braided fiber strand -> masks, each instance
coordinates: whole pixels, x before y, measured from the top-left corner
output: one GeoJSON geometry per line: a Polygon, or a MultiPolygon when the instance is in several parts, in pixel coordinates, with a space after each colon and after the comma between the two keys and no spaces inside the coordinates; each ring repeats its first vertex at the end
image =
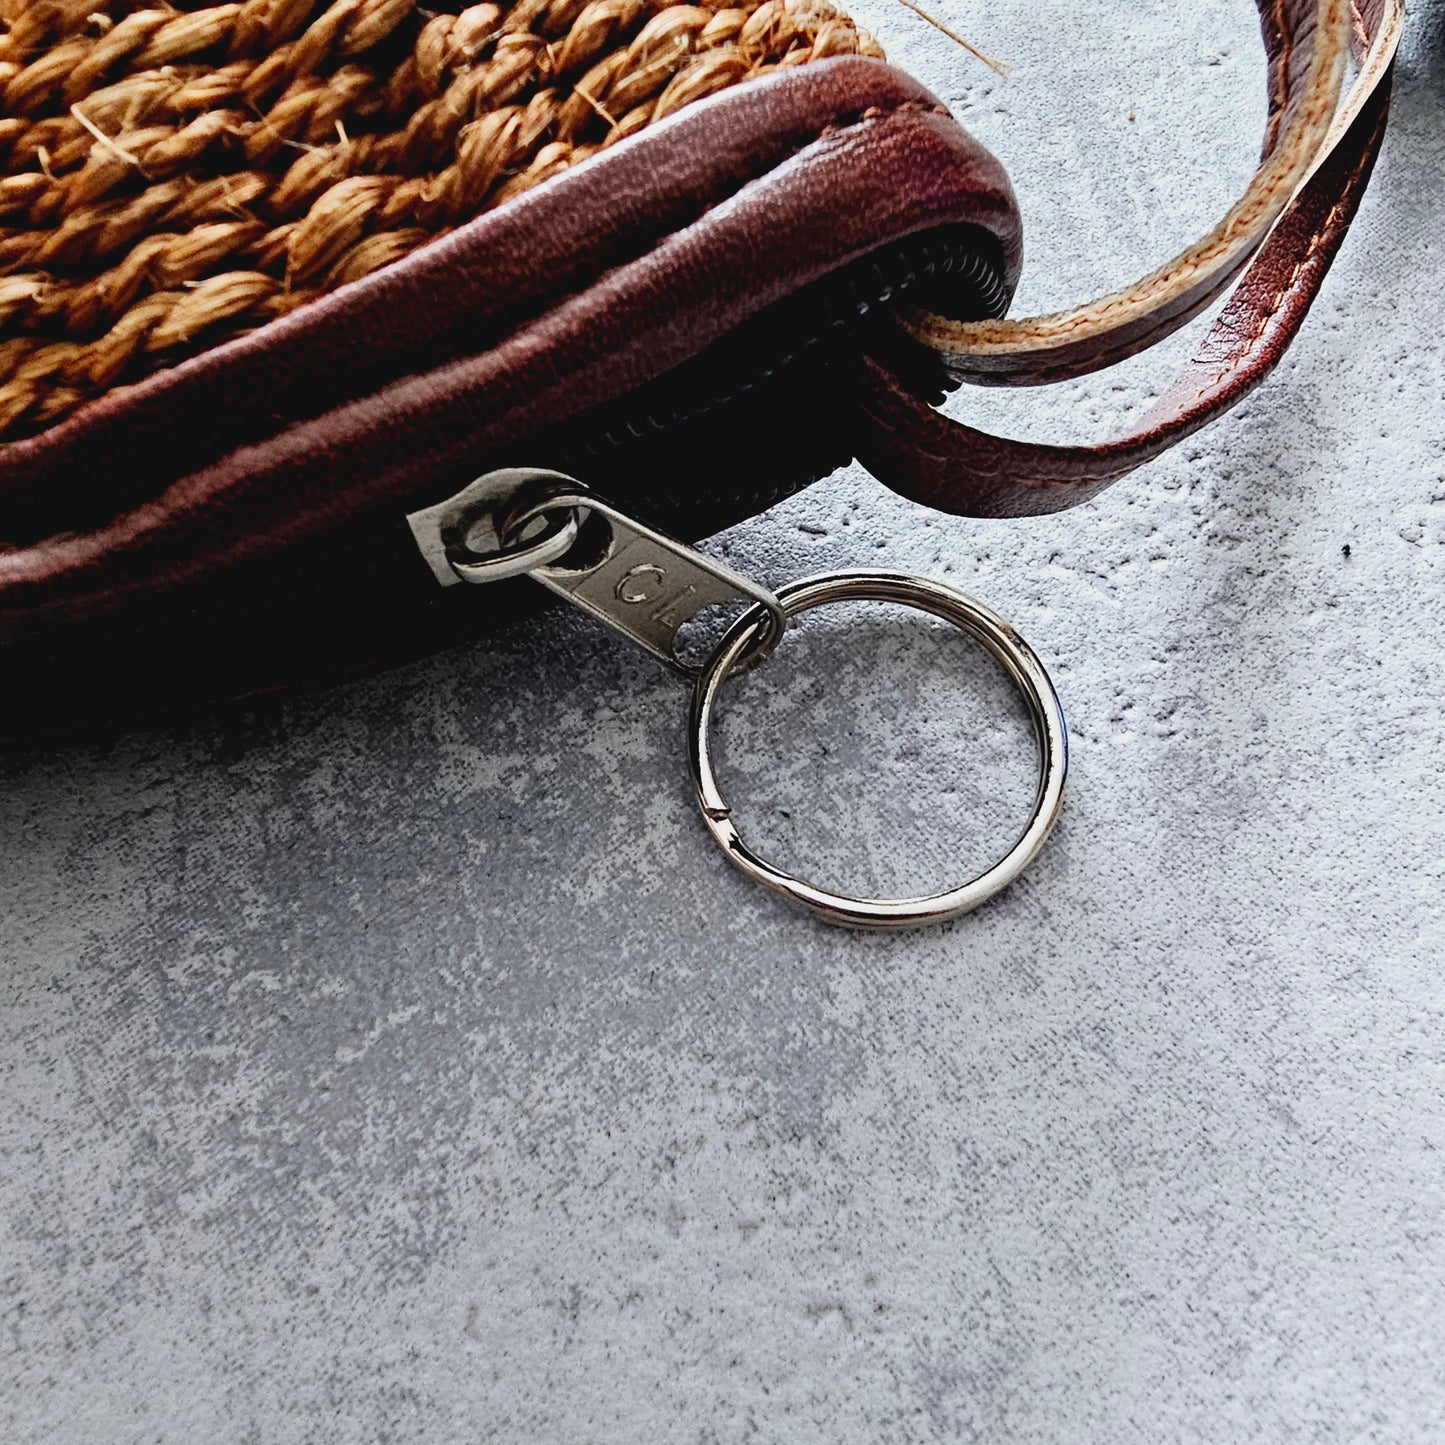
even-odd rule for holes
{"type": "Polygon", "coordinates": [[[369,273],[693,101],[774,69],[835,55],[882,55],[874,41],[825,0],[749,0],[725,6],[650,0],[522,0],[469,6],[400,0],[252,0],[213,6],[150,0],[0,0],[0,439],[34,434],[110,388],[132,383],[369,273]]]}

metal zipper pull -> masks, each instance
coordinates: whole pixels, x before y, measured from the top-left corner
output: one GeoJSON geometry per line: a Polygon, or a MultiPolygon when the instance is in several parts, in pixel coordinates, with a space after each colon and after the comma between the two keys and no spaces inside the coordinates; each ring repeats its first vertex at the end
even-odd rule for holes
{"type": "Polygon", "coordinates": [[[776,595],[709,557],[638,522],[598,499],[570,477],[543,469],[520,468],[488,473],[450,500],[407,517],[420,550],[442,585],[481,584],[524,574],[580,607],[693,682],[688,758],[697,800],[709,831],[738,869],[832,923],[867,929],[899,929],[956,918],[1012,883],[1039,851],[1061,811],[1067,768],[1067,733],[1060,703],[1040,659],[1007,622],[982,604],[943,584],[900,574],[870,571],[831,573],[789,584],[776,595]],[[857,599],[890,602],[927,612],[976,637],[1004,667],[1029,706],[1039,750],[1039,779],[1032,814],[1014,845],[1000,862],[962,885],[931,896],[897,899],[868,899],[833,893],[781,869],[753,852],[740,836],[716,778],[708,745],[712,715],[725,680],[768,655],[782,638],[791,616],[816,607],[857,599]],[[700,668],[677,657],[678,632],[704,611],[733,602],[746,607],[700,668]]]}
{"type": "Polygon", "coordinates": [[[441,584],[484,583],[524,574],[569,601],[689,679],[696,679],[701,669],[677,656],[678,633],[707,609],[735,603],[763,609],[765,619],[747,653],[745,666],[762,660],[779,641],[788,624],[780,603],[770,591],[721,563],[641,523],[599,499],[570,477],[544,469],[516,468],[486,474],[448,501],[407,517],[419,547],[441,584]]]}
{"type": "Polygon", "coordinates": [[[499,528],[503,541],[520,538],[540,521],[556,528],[567,516],[582,516],[577,545],[553,563],[534,567],[527,574],[691,680],[702,670],[680,658],[675,648],[680,630],[709,608],[736,603],[763,608],[766,621],[748,647],[747,666],[764,659],[782,637],[788,622],[775,594],[723,564],[631,518],[573,484],[571,488],[544,485],[539,496],[522,492],[502,517],[499,528]]]}

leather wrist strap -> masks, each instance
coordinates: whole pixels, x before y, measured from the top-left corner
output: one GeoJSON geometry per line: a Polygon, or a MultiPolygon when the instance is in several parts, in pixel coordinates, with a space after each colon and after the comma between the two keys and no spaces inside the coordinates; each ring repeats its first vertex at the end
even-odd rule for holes
{"type": "Polygon", "coordinates": [[[1273,369],[1298,330],[1348,230],[1369,179],[1385,128],[1394,59],[1405,15],[1401,0],[1258,0],[1270,66],[1271,107],[1262,164],[1244,196],[1209,236],[1136,285],[1077,310],[1023,321],[963,324],[920,311],[905,315],[906,329],[940,353],[953,377],[982,384],[1031,384],[1077,376],[1122,360],[1177,329],[1214,299],[1248,263],[1232,297],[1184,370],[1133,431],[1097,446],[1050,446],[997,437],[952,421],[906,390],[887,369],[869,358],[863,362],[859,459],[894,490],[934,508],[963,515],[1014,516],[1054,512],[1077,504],[1188,436],[1238,402],[1273,369]],[[1336,109],[1348,50],[1353,40],[1360,72],[1342,108],[1336,109]]]}

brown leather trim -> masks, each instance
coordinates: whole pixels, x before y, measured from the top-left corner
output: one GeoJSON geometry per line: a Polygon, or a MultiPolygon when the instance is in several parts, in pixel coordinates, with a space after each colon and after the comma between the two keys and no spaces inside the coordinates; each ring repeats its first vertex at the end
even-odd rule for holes
{"type": "MultiPolygon", "coordinates": [[[[733,88],[676,115],[387,268],[254,332],[87,406],[67,421],[35,437],[0,446],[0,539],[12,545],[33,543],[52,533],[86,529],[160,495],[168,483],[287,426],[462,355],[476,355],[621,266],[635,261],[831,132],[904,107],[943,112],[939,102],[919,84],[875,60],[843,58],[813,64],[733,88]],[[87,486],[73,480],[91,471],[87,486]]],[[[960,152],[1006,190],[1001,169],[977,144],[962,138],[960,152]]],[[[1009,205],[995,206],[1018,266],[1018,222],[1009,205]]],[[[895,176],[903,208],[921,189],[895,176]]],[[[765,250],[759,233],[749,249],[765,250]]]]}
{"type": "Polygon", "coordinates": [[[0,632],[12,637],[276,552],[388,504],[400,513],[461,485],[488,452],[629,391],[686,360],[774,301],[894,239],[960,221],[991,228],[1015,268],[1020,248],[1017,210],[1003,168],[944,114],[928,91],[878,62],[848,57],[782,72],[679,113],[356,286],[80,413],[51,432],[0,451],[0,502],[11,539],[30,543],[0,557],[0,632]]]}

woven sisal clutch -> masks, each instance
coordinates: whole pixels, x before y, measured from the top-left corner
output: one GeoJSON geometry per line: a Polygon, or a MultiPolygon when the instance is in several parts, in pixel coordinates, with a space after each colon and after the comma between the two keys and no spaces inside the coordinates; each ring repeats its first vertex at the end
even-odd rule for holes
{"type": "Polygon", "coordinates": [[[1021,223],[1004,168],[828,0],[775,0],[716,8],[648,0],[527,0],[511,7],[390,0],[257,0],[210,6],[101,0],[0,0],[0,658],[0,737],[88,727],[374,666],[464,637],[534,604],[528,584],[438,590],[404,520],[493,466],[562,468],[677,533],[696,536],[749,514],[855,457],[895,490],[948,511],[1001,516],[1055,510],[1085,498],[1228,407],[1268,372],[1301,322],[1357,207],[1382,133],[1401,11],[1395,0],[1260,0],[1272,102],[1260,171],[1211,235],[1131,288],[1060,316],[1005,321],[1021,258],[1021,223]],[[981,435],[933,410],[959,381],[1025,385],[1079,375],[1142,349],[1198,312],[1244,270],[1245,278],[1187,373],[1133,433],[1100,447],[1043,447],[981,435]],[[1338,101],[1352,43],[1360,75],[1343,106],[1338,101]]]}

